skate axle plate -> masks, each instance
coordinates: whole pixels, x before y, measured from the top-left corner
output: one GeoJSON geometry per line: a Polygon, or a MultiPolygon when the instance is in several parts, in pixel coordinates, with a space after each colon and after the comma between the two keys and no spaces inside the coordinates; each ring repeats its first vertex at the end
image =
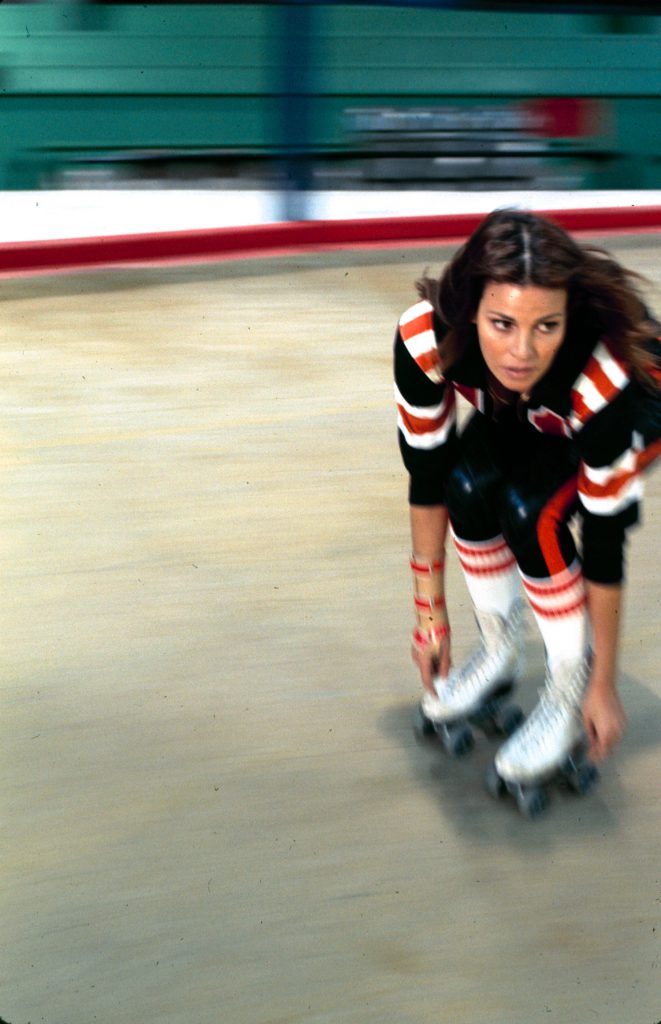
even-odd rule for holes
{"type": "Polygon", "coordinates": [[[538,780],[522,782],[501,778],[493,762],[487,771],[485,782],[488,791],[494,798],[498,799],[508,794],[514,797],[519,813],[530,820],[540,818],[551,803],[551,789],[553,785],[567,789],[581,796],[589,794],[597,783],[599,776],[598,770],[594,764],[587,756],[585,749],[581,747],[568,756],[555,771],[538,780]]]}
{"type": "Polygon", "coordinates": [[[473,748],[475,741],[475,729],[489,737],[508,736],[523,722],[523,714],[519,706],[509,701],[508,697],[512,689],[512,683],[500,688],[498,693],[490,695],[489,699],[469,714],[445,721],[438,721],[428,718],[421,705],[417,708],[414,720],[414,730],[418,739],[438,738],[445,752],[454,757],[464,756],[473,748]]]}

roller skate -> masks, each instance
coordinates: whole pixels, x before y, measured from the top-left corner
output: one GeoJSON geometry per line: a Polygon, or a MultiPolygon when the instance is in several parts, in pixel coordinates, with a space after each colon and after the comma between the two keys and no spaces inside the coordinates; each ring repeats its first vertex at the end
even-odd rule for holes
{"type": "Polygon", "coordinates": [[[581,718],[581,708],[590,670],[590,660],[586,657],[579,661],[564,662],[547,675],[546,682],[538,704],[523,725],[504,743],[487,772],[486,783],[488,790],[496,799],[508,793],[515,798],[519,812],[526,818],[535,819],[545,812],[550,802],[550,787],[552,783],[563,785],[578,794],[588,794],[598,780],[598,771],[587,755],[587,744],[581,718]]]}
{"type": "Polygon", "coordinates": [[[454,757],[464,756],[474,747],[476,729],[488,736],[509,736],[519,727],[523,720],[521,709],[509,700],[522,669],[522,636],[523,604],[516,602],[506,620],[496,613],[475,612],[480,635],[480,645],[458,670],[452,670],[447,678],[437,677],[434,683],[436,694],[425,693],[415,715],[414,730],[419,739],[437,737],[446,753],[454,757]]]}

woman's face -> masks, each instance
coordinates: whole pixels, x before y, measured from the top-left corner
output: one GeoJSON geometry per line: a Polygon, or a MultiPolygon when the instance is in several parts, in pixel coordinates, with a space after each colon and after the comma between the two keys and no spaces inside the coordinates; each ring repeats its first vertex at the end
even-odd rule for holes
{"type": "Polygon", "coordinates": [[[506,389],[526,395],[549,369],[564,339],[566,328],[567,292],[563,289],[549,289],[531,285],[518,285],[488,281],[485,286],[475,319],[481,351],[491,373],[506,389]]]}

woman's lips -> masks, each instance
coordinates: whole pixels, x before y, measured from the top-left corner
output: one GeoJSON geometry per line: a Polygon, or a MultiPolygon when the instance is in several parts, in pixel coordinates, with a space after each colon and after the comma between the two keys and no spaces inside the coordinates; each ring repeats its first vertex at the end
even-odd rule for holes
{"type": "Polygon", "coordinates": [[[511,376],[516,377],[526,377],[531,375],[534,371],[534,367],[505,367],[505,372],[511,376]]]}

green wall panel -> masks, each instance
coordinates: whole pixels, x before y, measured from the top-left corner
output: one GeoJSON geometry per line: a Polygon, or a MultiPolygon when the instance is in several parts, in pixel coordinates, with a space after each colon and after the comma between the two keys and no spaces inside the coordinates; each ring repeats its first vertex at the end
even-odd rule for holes
{"type": "Polygon", "coordinates": [[[281,5],[189,4],[156,6],[45,3],[0,6],[0,186],[30,181],[30,160],[59,160],[63,150],[84,152],[123,149],[197,149],[280,154],[301,145],[313,151],[338,151],[348,143],[343,112],[349,107],[507,102],[542,96],[580,96],[608,98],[611,111],[611,128],[592,140],[635,161],[642,156],[648,161],[643,175],[656,181],[661,150],[661,16],[617,21],[642,30],[607,32],[614,19],[595,15],[474,12],[348,5],[317,6],[303,16],[281,5]],[[301,115],[299,137],[288,137],[301,115]]]}

